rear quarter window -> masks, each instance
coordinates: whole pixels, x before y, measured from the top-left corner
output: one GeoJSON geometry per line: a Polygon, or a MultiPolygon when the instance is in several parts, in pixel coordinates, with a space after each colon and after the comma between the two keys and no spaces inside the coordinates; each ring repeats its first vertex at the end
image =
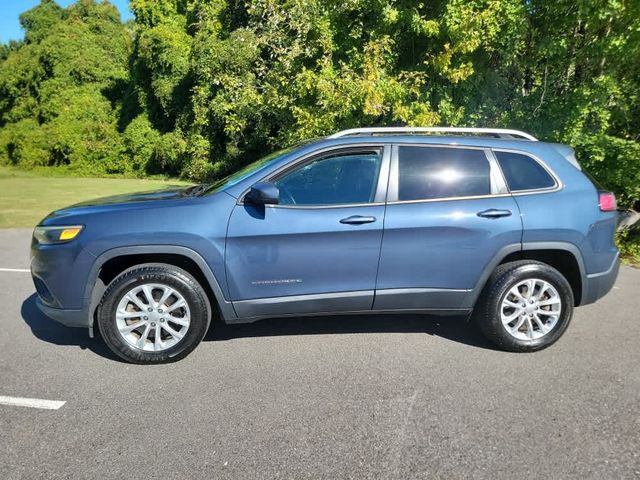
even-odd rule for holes
{"type": "Polygon", "coordinates": [[[497,151],[493,151],[496,157],[503,173],[510,191],[520,191],[544,189],[553,188],[556,184],[555,180],[541,164],[530,156],[513,152],[497,151]]]}

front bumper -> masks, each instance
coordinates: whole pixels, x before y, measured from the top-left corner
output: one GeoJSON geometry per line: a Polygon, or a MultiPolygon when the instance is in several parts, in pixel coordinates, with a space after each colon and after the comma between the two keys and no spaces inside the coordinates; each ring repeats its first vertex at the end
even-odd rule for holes
{"type": "Polygon", "coordinates": [[[593,303],[607,294],[612,288],[617,278],[619,271],[620,263],[618,254],[615,258],[609,269],[603,272],[587,275],[584,280],[582,301],[581,299],[580,306],[593,303]]]}
{"type": "Polygon", "coordinates": [[[36,304],[40,311],[51,319],[69,327],[92,328],[86,311],[82,310],[75,310],[56,308],[47,305],[38,297],[36,300],[36,304]]]}
{"type": "Polygon", "coordinates": [[[81,242],[75,240],[68,243],[58,244],[40,244],[32,238],[31,251],[31,273],[38,296],[36,302],[37,307],[49,318],[67,326],[74,327],[91,328],[92,316],[88,314],[88,303],[85,299],[88,273],[95,259],[83,246],[81,242]]]}

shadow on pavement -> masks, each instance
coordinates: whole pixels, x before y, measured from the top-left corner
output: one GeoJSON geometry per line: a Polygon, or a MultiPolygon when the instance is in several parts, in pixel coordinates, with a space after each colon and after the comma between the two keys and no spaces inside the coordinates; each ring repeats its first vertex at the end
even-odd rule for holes
{"type": "Polygon", "coordinates": [[[35,337],[43,341],[57,345],[77,346],[83,349],[88,349],[99,355],[112,360],[122,361],[109,350],[100,338],[90,338],[86,329],[67,327],[46,317],[38,308],[36,304],[36,294],[32,294],[23,303],[21,309],[21,315],[24,321],[30,328],[35,337]]]}
{"type": "MultiPolygon", "coordinates": [[[[364,315],[301,317],[267,319],[247,324],[228,325],[220,321],[213,323],[203,341],[223,341],[241,338],[296,335],[373,333],[422,333],[440,337],[456,342],[480,348],[494,349],[465,317],[454,316],[404,315],[364,315]]],[[[121,362],[119,358],[112,353],[99,337],[90,338],[85,329],[67,327],[47,318],[37,307],[35,293],[23,302],[21,310],[22,317],[37,338],[43,341],[57,345],[68,345],[90,350],[103,357],[121,362]]]]}
{"type": "Polygon", "coordinates": [[[238,338],[295,335],[372,333],[422,333],[441,337],[455,342],[486,349],[495,349],[492,345],[486,340],[472,323],[468,321],[466,316],[399,315],[388,314],[364,315],[304,317],[294,317],[274,319],[267,319],[248,324],[227,325],[222,322],[215,322],[203,340],[208,341],[222,341],[238,338]]]}

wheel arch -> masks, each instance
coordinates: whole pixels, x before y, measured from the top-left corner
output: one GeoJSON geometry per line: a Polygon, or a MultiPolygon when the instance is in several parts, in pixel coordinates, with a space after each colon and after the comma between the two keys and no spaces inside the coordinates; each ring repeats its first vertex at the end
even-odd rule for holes
{"type": "Polygon", "coordinates": [[[585,297],[586,282],[584,280],[586,274],[584,264],[580,250],[573,244],[566,242],[527,242],[520,245],[510,245],[500,250],[487,267],[472,292],[470,298],[470,307],[474,306],[491,275],[499,265],[516,260],[536,260],[548,264],[562,273],[571,285],[575,301],[575,306],[579,306],[585,297]]]}
{"type": "Polygon", "coordinates": [[[168,245],[146,245],[142,246],[121,247],[109,250],[97,257],[90,272],[85,291],[85,302],[88,306],[89,323],[91,333],[95,324],[95,316],[96,310],[109,283],[123,271],[135,265],[146,263],[163,263],[173,265],[184,269],[194,276],[202,286],[207,294],[213,310],[216,306],[223,320],[231,319],[236,317],[232,304],[225,299],[223,291],[211,268],[197,252],[187,247],[168,245]]]}

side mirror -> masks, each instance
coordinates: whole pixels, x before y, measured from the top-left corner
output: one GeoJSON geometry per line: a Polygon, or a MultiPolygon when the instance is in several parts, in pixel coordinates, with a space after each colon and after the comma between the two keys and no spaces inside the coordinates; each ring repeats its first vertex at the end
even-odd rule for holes
{"type": "Polygon", "coordinates": [[[279,204],[279,190],[277,186],[269,182],[260,182],[253,185],[245,197],[245,202],[255,205],[279,204]]]}

